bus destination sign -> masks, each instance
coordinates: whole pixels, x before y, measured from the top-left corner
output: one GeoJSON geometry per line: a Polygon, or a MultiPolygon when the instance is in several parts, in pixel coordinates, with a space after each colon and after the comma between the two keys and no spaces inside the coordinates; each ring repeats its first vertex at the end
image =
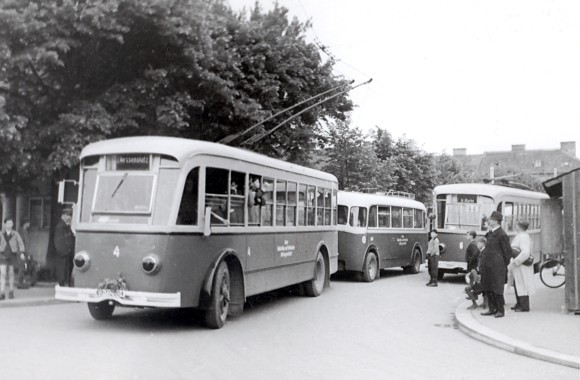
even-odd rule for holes
{"type": "Polygon", "coordinates": [[[457,195],[458,203],[470,203],[474,204],[477,203],[477,195],[467,194],[459,194],[457,195]]]}
{"type": "Polygon", "coordinates": [[[149,170],[150,155],[146,154],[128,154],[124,155],[118,155],[117,157],[116,170],[149,170]]]}

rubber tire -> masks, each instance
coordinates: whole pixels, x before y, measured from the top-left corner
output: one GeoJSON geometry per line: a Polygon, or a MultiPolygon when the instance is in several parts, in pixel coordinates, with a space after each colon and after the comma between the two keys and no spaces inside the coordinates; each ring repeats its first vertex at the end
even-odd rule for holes
{"type": "Polygon", "coordinates": [[[565,284],[565,267],[556,260],[550,259],[541,264],[539,272],[540,274],[540,279],[542,283],[546,286],[550,288],[559,288],[565,284]],[[556,267],[560,275],[554,276],[554,271],[556,267]],[[550,278],[556,279],[556,281],[550,281],[550,278]],[[560,277],[561,281],[557,280],[556,277],[560,277]]]}
{"type": "Polygon", "coordinates": [[[413,254],[413,258],[412,265],[407,266],[402,269],[404,269],[404,273],[411,274],[417,274],[420,272],[421,260],[421,252],[417,249],[415,249],[413,254]]]}
{"type": "Polygon", "coordinates": [[[324,289],[324,285],[327,279],[326,272],[326,264],[323,255],[319,250],[316,260],[314,270],[314,278],[311,280],[304,283],[304,288],[306,295],[312,297],[316,297],[320,295],[324,289]]]}
{"type": "Polygon", "coordinates": [[[210,328],[215,329],[219,329],[223,327],[226,321],[229,308],[230,298],[230,287],[231,285],[228,264],[222,261],[219,265],[215,273],[212,286],[210,305],[205,314],[206,325],[210,328]]]}
{"type": "Polygon", "coordinates": [[[362,272],[360,277],[363,282],[372,282],[378,277],[379,269],[378,259],[376,253],[372,252],[368,252],[364,259],[363,268],[362,272]],[[369,273],[373,271],[375,273],[369,273]]]}
{"type": "Polygon", "coordinates": [[[110,306],[109,301],[101,301],[103,302],[93,303],[89,302],[87,305],[90,313],[92,317],[96,320],[106,320],[111,318],[115,308],[115,304],[111,305],[110,306]]]}

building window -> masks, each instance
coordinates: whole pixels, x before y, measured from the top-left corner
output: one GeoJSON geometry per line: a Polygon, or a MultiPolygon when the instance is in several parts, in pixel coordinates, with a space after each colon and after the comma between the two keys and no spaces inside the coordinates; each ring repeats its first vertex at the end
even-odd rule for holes
{"type": "Polygon", "coordinates": [[[48,229],[50,225],[50,198],[44,197],[30,197],[29,200],[29,211],[30,227],[33,229],[48,229]]]}
{"type": "Polygon", "coordinates": [[[538,159],[539,160],[535,160],[534,165],[535,168],[539,168],[542,167],[542,161],[538,159]]]}

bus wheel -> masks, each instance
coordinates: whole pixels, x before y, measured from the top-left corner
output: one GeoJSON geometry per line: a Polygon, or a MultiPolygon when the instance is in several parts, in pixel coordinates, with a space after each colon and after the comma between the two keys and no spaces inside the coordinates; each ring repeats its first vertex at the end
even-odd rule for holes
{"type": "Polygon", "coordinates": [[[317,255],[315,266],[314,275],[313,279],[305,283],[304,289],[307,295],[311,297],[317,297],[322,293],[324,286],[326,278],[326,266],[324,258],[320,250],[317,255]]]}
{"type": "Polygon", "coordinates": [[[105,320],[110,319],[113,313],[115,308],[115,304],[109,304],[109,300],[96,303],[88,303],[88,308],[91,315],[95,320],[105,320]]]}
{"type": "Polygon", "coordinates": [[[230,276],[228,267],[225,262],[221,262],[214,276],[212,288],[210,306],[206,313],[206,323],[208,327],[215,329],[221,328],[225,323],[228,312],[230,300],[230,276]]]}
{"type": "Polygon", "coordinates": [[[373,282],[377,277],[379,269],[378,260],[376,254],[373,252],[368,252],[365,258],[362,275],[361,277],[364,282],[373,282]]]}
{"type": "Polygon", "coordinates": [[[420,272],[421,259],[421,253],[419,249],[415,249],[413,255],[413,259],[412,264],[408,266],[403,268],[405,273],[414,274],[416,274],[420,272]]]}

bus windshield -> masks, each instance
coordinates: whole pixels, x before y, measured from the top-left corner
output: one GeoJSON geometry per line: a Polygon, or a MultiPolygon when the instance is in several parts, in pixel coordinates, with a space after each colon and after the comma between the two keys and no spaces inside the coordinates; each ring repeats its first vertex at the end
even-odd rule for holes
{"type": "Polygon", "coordinates": [[[148,214],[151,212],[151,199],[153,190],[154,178],[154,174],[139,174],[128,172],[123,173],[105,174],[99,176],[98,181],[96,198],[94,207],[94,211],[100,213],[117,213],[148,214]]]}
{"type": "Polygon", "coordinates": [[[487,226],[486,222],[492,211],[494,211],[494,202],[492,198],[486,196],[469,194],[441,194],[437,196],[438,228],[444,229],[469,230],[479,230],[483,231],[487,230],[487,226]]]}

